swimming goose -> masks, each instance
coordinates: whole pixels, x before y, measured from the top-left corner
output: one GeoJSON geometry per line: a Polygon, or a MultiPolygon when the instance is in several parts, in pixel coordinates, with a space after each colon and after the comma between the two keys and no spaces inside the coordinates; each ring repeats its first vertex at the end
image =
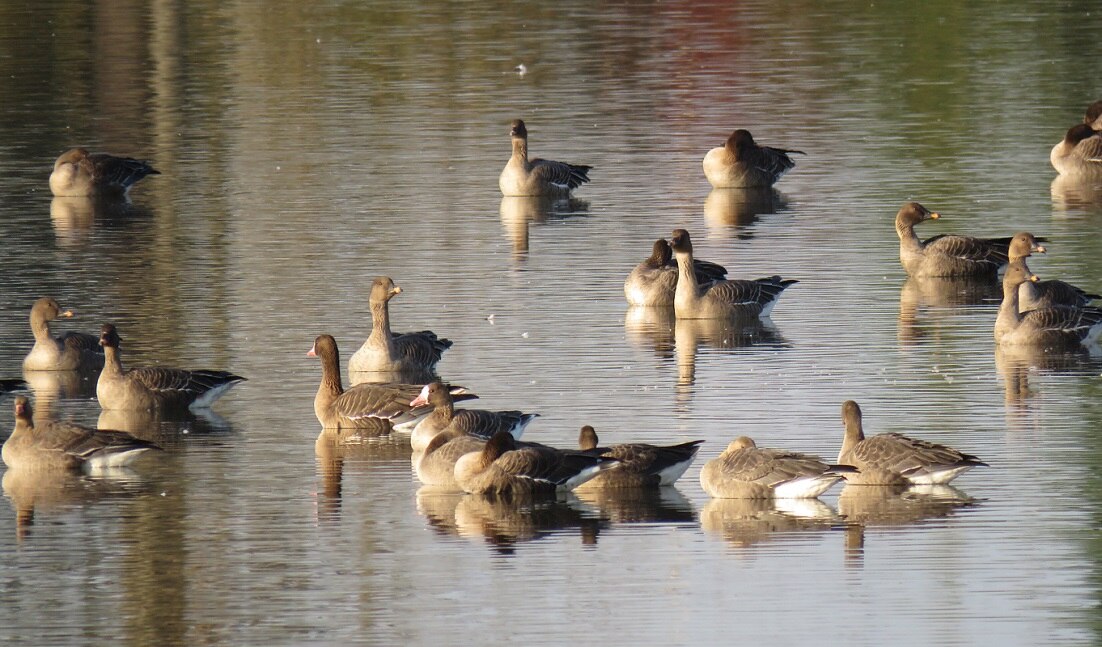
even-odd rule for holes
{"type": "Polygon", "coordinates": [[[908,202],[896,214],[895,225],[900,242],[900,261],[910,276],[923,277],[994,276],[1000,267],[1007,263],[1010,238],[983,239],[969,236],[951,235],[939,235],[920,242],[914,230],[914,226],[928,219],[939,219],[940,215],[927,209],[917,202],[908,202]]]}
{"type": "MultiPolygon", "coordinates": [[[[324,334],[317,337],[307,355],[321,359],[322,377],[314,402],[315,414],[324,429],[337,431],[341,442],[358,442],[364,438],[385,435],[396,429],[411,429],[421,418],[433,410],[428,406],[413,408],[409,403],[422,390],[422,385],[410,384],[360,384],[345,390],[342,385],[337,344],[332,336],[324,334]]],[[[459,401],[478,397],[462,387],[453,386],[453,398],[459,401]]]]}
{"type": "Polygon", "coordinates": [[[481,451],[469,453],[459,458],[455,466],[454,474],[459,487],[469,493],[496,496],[516,496],[547,495],[571,490],[592,478],[602,471],[618,465],[618,460],[572,451],[565,451],[541,445],[528,444],[519,448],[512,435],[506,432],[499,432],[488,441],[481,451]]]}
{"type": "Polygon", "coordinates": [[[1062,141],[1055,145],[1050,152],[1050,161],[1053,167],[1062,175],[1102,175],[1102,132],[1096,131],[1088,124],[1077,124],[1069,129],[1062,141]]]}
{"type": "Polygon", "coordinates": [[[423,485],[459,489],[455,477],[455,465],[460,457],[473,452],[480,452],[486,444],[486,440],[462,432],[456,429],[448,429],[434,436],[420,452],[420,456],[414,455],[414,466],[417,477],[423,485]]]}
{"type": "Polygon", "coordinates": [[[85,148],[75,148],[67,151],[57,158],[49,180],[50,188],[54,196],[79,197],[88,197],[107,194],[125,195],[132,185],[148,175],[160,173],[147,163],[133,158],[119,157],[102,153],[90,154],[85,148]]]}
{"type": "Polygon", "coordinates": [[[972,455],[965,454],[947,446],[904,436],[896,433],[885,433],[866,438],[863,431],[861,409],[857,403],[851,400],[842,404],[842,416],[845,429],[843,441],[837,462],[857,467],[858,472],[845,474],[847,483],[861,485],[944,485],[971,468],[988,465],[972,455]]]}
{"type": "Polygon", "coordinates": [[[528,148],[527,131],[523,121],[518,119],[512,122],[510,134],[512,145],[512,155],[499,177],[499,188],[504,196],[532,196],[553,195],[565,197],[573,189],[589,181],[588,172],[593,167],[540,159],[528,159],[528,148]]]}
{"type": "Polygon", "coordinates": [[[213,370],[189,370],[157,367],[123,368],[119,353],[121,338],[113,324],[103,324],[99,344],[104,348],[106,358],[104,367],[98,379],[96,393],[102,409],[142,410],[146,411],[200,409],[209,408],[222,394],[245,378],[225,371],[213,370]]]}
{"type": "Polygon", "coordinates": [[[395,333],[391,332],[388,305],[390,299],[403,291],[390,277],[382,276],[374,279],[370,295],[370,304],[372,316],[372,330],[366,341],[351,357],[348,364],[349,373],[362,372],[432,372],[444,351],[452,346],[452,340],[440,338],[432,331],[424,331],[408,333],[395,333]]]}
{"type": "Polygon", "coordinates": [[[580,487],[588,488],[595,487],[627,488],[654,487],[672,485],[690,466],[703,440],[692,441],[675,445],[663,446],[641,443],[628,443],[599,447],[598,437],[593,427],[586,425],[581,428],[578,445],[582,451],[599,456],[614,458],[620,462],[618,468],[604,471],[580,487]]]}
{"type": "Polygon", "coordinates": [[[55,299],[48,297],[42,297],[33,304],[30,313],[30,326],[35,339],[35,344],[23,361],[23,370],[34,371],[60,371],[97,370],[103,366],[104,356],[97,337],[90,334],[74,332],[67,332],[59,337],[53,337],[48,324],[59,317],[70,318],[74,314],[69,310],[63,311],[55,299]]]}
{"type": "Polygon", "coordinates": [[[794,166],[794,161],[789,157],[789,153],[806,154],[801,151],[758,146],[749,131],[740,129],[734,131],[727,139],[723,146],[709,150],[702,163],[705,176],[714,188],[729,188],[770,187],[794,166]]]}
{"type": "MultiPolygon", "coordinates": [[[[1019,289],[1019,308],[1024,311],[1055,306],[1068,306],[1081,307],[1089,305],[1094,299],[1102,299],[1100,295],[1088,293],[1082,289],[1060,280],[1025,281],[1019,289]]],[[[1028,232],[1020,232],[1013,237],[1009,249],[1009,260],[1011,265],[1021,265],[1029,275],[1030,273],[1025,259],[1033,253],[1046,254],[1046,248],[1038,243],[1036,238],[1028,232]]]]}
{"type": "Polygon", "coordinates": [[[1096,342],[1102,334],[1102,309],[1092,307],[1054,306],[1020,312],[1020,287],[1022,283],[1039,281],[1038,277],[1030,272],[1021,262],[1008,267],[1003,279],[1003,298],[994,328],[995,341],[1001,344],[1017,344],[1047,346],[1066,346],[1089,345],[1096,342]]]}
{"type": "Polygon", "coordinates": [[[67,422],[34,419],[33,409],[27,397],[19,396],[14,400],[15,428],[3,445],[1,458],[9,468],[80,469],[92,470],[125,466],[146,450],[161,449],[153,443],[139,439],[126,432],[90,428],[67,422]]]}
{"type": "Polygon", "coordinates": [[[675,312],[678,318],[695,318],[768,317],[784,289],[799,281],[775,276],[751,280],[734,279],[698,283],[694,266],[692,243],[688,232],[682,228],[673,231],[671,245],[677,260],[679,271],[674,303],[675,312]]]}
{"type": "MultiPolygon", "coordinates": [[[[678,273],[672,250],[665,239],[660,238],[655,241],[651,256],[637,265],[626,278],[624,285],[625,297],[631,306],[673,306],[678,273]]],[[[693,259],[693,267],[698,283],[704,283],[725,279],[726,269],[717,264],[701,260],[693,259]]]]}
{"type": "Polygon", "coordinates": [[[498,432],[509,432],[516,440],[521,437],[527,425],[540,414],[532,413],[523,413],[517,410],[497,411],[463,409],[455,410],[451,387],[439,382],[434,382],[424,386],[416,397],[408,404],[413,408],[428,406],[434,407],[432,413],[420,420],[411,433],[411,444],[413,451],[422,451],[436,435],[446,430],[455,430],[462,434],[473,436],[486,440],[498,432]]]}
{"type": "Polygon", "coordinates": [[[753,439],[743,436],[733,440],[721,455],[703,465],[700,474],[701,487],[712,497],[742,499],[796,499],[817,497],[848,474],[856,472],[855,468],[839,460],[840,465],[830,465],[811,455],[778,449],[758,448],[753,439]]]}

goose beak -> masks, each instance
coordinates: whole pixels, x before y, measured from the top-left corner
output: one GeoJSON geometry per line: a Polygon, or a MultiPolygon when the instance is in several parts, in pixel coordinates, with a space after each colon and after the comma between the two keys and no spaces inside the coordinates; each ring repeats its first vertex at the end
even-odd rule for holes
{"type": "Polygon", "coordinates": [[[60,316],[67,318],[70,318],[74,316],[72,311],[71,310],[67,310],[61,313],[60,312],[60,316]]]}
{"type": "Polygon", "coordinates": [[[939,213],[935,212],[931,212],[929,217],[931,218],[929,219],[940,219],[941,217],[939,213]]]}
{"type": "Polygon", "coordinates": [[[1046,249],[1044,246],[1038,245],[1032,248],[1031,252],[1043,254],[1046,253],[1046,249]]]}
{"type": "Polygon", "coordinates": [[[395,286],[391,291],[391,295],[395,295],[400,294],[403,292],[402,288],[398,286],[395,286]]]}
{"type": "Polygon", "coordinates": [[[311,357],[316,357],[315,347],[313,345],[310,350],[306,353],[306,356],[311,357]]]}

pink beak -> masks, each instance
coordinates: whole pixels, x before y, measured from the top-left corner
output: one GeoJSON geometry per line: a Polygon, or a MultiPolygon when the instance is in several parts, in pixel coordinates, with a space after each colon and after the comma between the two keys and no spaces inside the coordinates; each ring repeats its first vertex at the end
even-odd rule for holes
{"type": "Polygon", "coordinates": [[[308,351],[306,355],[310,357],[317,357],[314,346],[313,345],[309,351],[308,351]]]}

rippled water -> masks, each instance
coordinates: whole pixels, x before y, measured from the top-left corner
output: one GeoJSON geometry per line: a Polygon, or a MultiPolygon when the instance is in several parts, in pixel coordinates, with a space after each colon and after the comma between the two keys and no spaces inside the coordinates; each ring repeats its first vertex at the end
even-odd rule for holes
{"type": "Polygon", "coordinates": [[[6,242],[0,261],[0,377],[16,377],[31,342],[25,317],[34,298],[51,294],[78,315],[58,328],[92,331],[108,319],[119,325],[127,364],[227,368],[250,378],[215,405],[216,416],[159,421],[101,415],[90,384],[34,381],[33,394],[59,417],[156,434],[169,450],[121,479],[3,479],[12,513],[0,515],[0,638],[38,643],[235,644],[670,642],[800,644],[843,636],[848,644],[1073,644],[1099,641],[1100,373],[1097,357],[996,352],[991,337],[998,291],[905,279],[891,219],[903,201],[917,199],[945,216],[920,231],[1007,235],[1025,228],[1052,241],[1033,271],[1102,289],[1102,187],[1053,180],[1047,152],[1095,97],[1099,13],[1088,3],[852,6],[787,3],[522,6],[407,4],[388,8],[324,2],[298,8],[235,3],[51,3],[0,7],[0,234],[6,242]],[[608,441],[707,441],[676,489],[627,499],[586,494],[536,507],[503,506],[419,488],[410,471],[408,445],[394,440],[338,452],[320,444],[311,404],[321,370],[305,353],[318,333],[333,333],[347,357],[369,333],[368,287],[386,273],[405,289],[390,311],[396,330],[429,328],[456,341],[438,367],[444,377],[480,393],[479,407],[538,411],[528,436],[565,447],[588,422],[608,441]],[[861,401],[869,431],[901,431],[963,448],[992,464],[957,480],[958,489],[906,494],[833,491],[818,501],[770,506],[708,499],[697,483],[699,467],[738,435],[833,458],[841,441],[840,403],[861,401]],[[736,275],[797,277],[765,328],[750,335],[625,307],[621,281],[654,241],[678,226],[691,230],[698,256],[724,264],[736,275]],[[76,144],[150,159],[164,174],[142,181],[122,207],[51,198],[45,181],[55,155],[76,144]],[[495,178],[509,155],[508,123],[525,118],[534,154],[593,166],[592,179],[569,204],[500,198],[495,178]],[[773,192],[709,191],[699,160],[738,126],[764,143],[807,151],[773,192]]]}

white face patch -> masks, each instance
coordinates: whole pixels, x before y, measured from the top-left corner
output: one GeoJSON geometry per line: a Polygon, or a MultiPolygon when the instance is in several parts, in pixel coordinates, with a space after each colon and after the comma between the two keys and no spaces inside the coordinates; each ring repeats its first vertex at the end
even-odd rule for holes
{"type": "Polygon", "coordinates": [[[425,385],[422,389],[419,395],[419,397],[427,400],[428,393],[429,389],[429,385],[425,385]]]}

